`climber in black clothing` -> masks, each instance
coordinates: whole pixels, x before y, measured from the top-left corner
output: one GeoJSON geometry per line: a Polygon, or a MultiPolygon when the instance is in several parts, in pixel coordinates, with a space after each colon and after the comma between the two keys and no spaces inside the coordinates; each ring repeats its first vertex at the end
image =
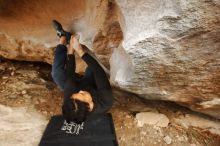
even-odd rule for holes
{"type": "Polygon", "coordinates": [[[64,118],[69,122],[72,121],[79,123],[84,122],[88,114],[96,114],[103,113],[109,110],[113,103],[113,99],[111,87],[107,77],[104,71],[97,61],[85,51],[75,36],[66,33],[69,33],[62,30],[62,26],[57,22],[55,22],[56,29],[60,38],[60,44],[56,47],[54,61],[52,68],[52,76],[54,80],[60,88],[62,90],[64,90],[64,99],[62,109],[64,118]],[[88,66],[83,77],[79,77],[79,76],[75,71],[76,68],[74,51],[85,61],[88,66]],[[68,42],[70,44],[67,50],[66,46],[68,42]]]}

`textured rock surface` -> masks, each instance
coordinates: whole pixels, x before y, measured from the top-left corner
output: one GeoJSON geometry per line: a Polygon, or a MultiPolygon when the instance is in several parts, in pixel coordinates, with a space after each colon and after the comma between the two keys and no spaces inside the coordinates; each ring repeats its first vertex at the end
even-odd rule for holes
{"type": "Polygon", "coordinates": [[[193,115],[186,114],[186,115],[178,117],[177,119],[174,119],[176,122],[183,126],[187,128],[191,127],[189,126],[199,127],[203,129],[206,129],[215,134],[216,134],[220,135],[220,125],[218,121],[213,121],[211,122],[207,119],[203,118],[193,115]]]}
{"type": "Polygon", "coordinates": [[[46,118],[39,113],[32,109],[32,110],[22,107],[24,108],[12,108],[1,105],[0,106],[0,145],[5,146],[12,146],[10,145],[18,146],[22,146],[20,145],[27,146],[33,146],[38,145],[39,142],[41,138],[43,132],[46,126],[47,122],[46,118]]]}
{"type": "Polygon", "coordinates": [[[75,2],[71,5],[72,1],[68,0],[64,3],[61,4],[61,1],[56,0],[54,1],[47,0],[45,1],[41,0],[37,1],[25,0],[17,0],[13,1],[1,0],[0,3],[0,23],[1,45],[0,54],[7,58],[23,60],[43,61],[51,63],[52,54],[52,50],[47,49],[55,46],[56,40],[57,42],[55,32],[51,26],[51,20],[56,19],[60,20],[65,25],[70,25],[75,19],[79,18],[84,10],[85,6],[84,0],[75,2]]]}
{"type": "MultiPolygon", "coordinates": [[[[105,65],[109,68],[109,64],[108,62],[113,47],[117,47],[122,39],[122,32],[117,18],[116,9],[116,5],[106,0],[105,1],[99,0],[92,1],[88,0],[83,0],[79,1],[75,0],[68,0],[64,2],[57,0],[53,1],[47,0],[45,1],[41,0],[33,2],[30,0],[17,0],[13,1],[1,0],[0,5],[0,56],[11,59],[33,61],[43,61],[51,64],[53,61],[53,49],[56,45],[58,41],[55,30],[51,27],[51,21],[55,19],[61,22],[65,29],[73,33],[79,33],[81,42],[90,48],[95,47],[94,51],[105,65]]],[[[81,67],[80,72],[85,68],[81,67]]],[[[80,65],[85,67],[85,64],[80,65]]]]}
{"type": "Polygon", "coordinates": [[[137,126],[139,127],[143,127],[144,124],[146,124],[162,127],[167,127],[169,123],[169,120],[166,115],[158,113],[152,112],[141,112],[143,113],[138,113],[136,116],[137,122],[137,126]]]}
{"type": "MultiPolygon", "coordinates": [[[[220,118],[220,100],[219,96],[220,86],[220,6],[220,0],[115,0],[83,0],[79,1],[73,0],[68,0],[64,2],[57,0],[54,1],[46,0],[33,1],[29,0],[0,0],[0,56],[12,59],[32,61],[43,61],[51,64],[53,59],[53,52],[52,48],[56,45],[57,40],[55,32],[51,26],[51,19],[59,19],[67,30],[81,33],[81,42],[90,47],[100,60],[110,71],[110,77],[112,84],[127,90],[149,99],[169,100],[179,103],[192,109],[201,112],[220,118]]],[[[86,66],[78,60],[77,71],[82,72],[86,66]]]]}
{"type": "Polygon", "coordinates": [[[120,22],[123,29],[124,39],[122,45],[123,51],[125,55],[120,55],[128,59],[122,59],[130,64],[123,68],[114,62],[117,58],[117,51],[111,58],[112,62],[111,66],[112,74],[111,79],[117,83],[121,87],[150,99],[171,100],[182,104],[189,107],[194,110],[212,115],[219,118],[220,112],[220,100],[219,96],[220,86],[220,13],[220,1],[193,0],[189,1],[177,0],[116,0],[120,8],[120,22]]]}
{"type": "MultiPolygon", "coordinates": [[[[64,2],[57,0],[53,1],[47,0],[45,1],[41,0],[37,1],[25,0],[17,0],[13,1],[1,0],[0,3],[0,56],[11,59],[31,61],[41,61],[46,62],[52,64],[53,60],[53,49],[58,42],[58,38],[55,31],[51,25],[51,21],[55,19],[59,20],[63,25],[65,29],[74,33],[77,32],[81,34],[81,42],[85,43],[88,46],[92,47],[92,41],[96,34],[103,27],[102,25],[104,22],[107,12],[108,1],[100,1],[102,0],[92,1],[86,0],[76,1],[68,0],[64,2]]],[[[79,61],[77,61],[81,64],[77,67],[77,71],[81,72],[85,69],[85,65],[79,61]]]]}

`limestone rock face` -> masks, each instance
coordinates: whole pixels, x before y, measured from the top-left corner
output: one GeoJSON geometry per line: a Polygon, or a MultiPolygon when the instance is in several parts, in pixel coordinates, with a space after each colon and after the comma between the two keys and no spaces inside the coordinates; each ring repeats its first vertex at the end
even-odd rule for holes
{"type": "Polygon", "coordinates": [[[1,114],[0,128],[1,132],[0,133],[0,144],[6,146],[14,145],[17,146],[23,145],[24,146],[30,146],[30,145],[34,146],[38,145],[42,135],[44,129],[45,129],[47,122],[46,118],[39,113],[34,110],[36,109],[28,109],[27,107],[19,108],[13,108],[2,105],[0,105],[0,116],[1,114]],[[13,138],[10,137],[15,137],[13,138]]]}
{"type": "MultiPolygon", "coordinates": [[[[75,2],[68,0],[64,3],[57,0],[53,1],[47,0],[46,1],[42,0],[37,1],[25,0],[17,0],[13,1],[1,0],[0,3],[0,36],[1,40],[0,44],[0,53],[3,57],[12,59],[32,61],[42,61],[52,63],[53,51],[51,48],[57,44],[58,40],[55,30],[51,26],[51,21],[54,19],[61,21],[64,26],[70,25],[74,20],[81,16],[84,11],[85,7],[85,0],[75,2]]],[[[65,29],[70,29],[69,27],[65,29]]]]}
{"type": "MultiPolygon", "coordinates": [[[[11,59],[31,61],[43,61],[52,64],[53,60],[53,48],[58,44],[58,38],[55,31],[52,26],[51,21],[55,19],[62,23],[64,29],[70,32],[80,34],[80,42],[91,48],[97,48],[93,50],[101,61],[109,70],[109,59],[113,48],[118,46],[122,39],[122,32],[118,21],[116,4],[107,0],[93,0],[95,1],[87,0],[66,0],[65,2],[57,0],[54,1],[46,0],[33,1],[29,0],[18,0],[12,1],[4,0],[0,0],[0,56],[11,59]]],[[[77,66],[77,71],[82,72],[85,68],[85,64],[78,62],[83,65],[77,66]]]]}
{"type": "MultiPolygon", "coordinates": [[[[53,49],[56,45],[58,41],[55,32],[51,26],[51,20],[56,19],[61,22],[66,30],[79,33],[81,42],[90,48],[105,67],[110,70],[110,79],[112,84],[126,90],[136,93],[141,96],[148,99],[168,100],[176,102],[195,110],[201,112],[220,118],[220,94],[219,96],[220,86],[220,0],[214,0],[131,0],[72,0],[60,1],[40,0],[36,1],[26,0],[0,0],[0,56],[11,59],[33,61],[42,61],[52,64],[53,60],[53,49]]],[[[85,69],[85,65],[78,60],[77,72],[81,72],[85,69]]]]}
{"type": "Polygon", "coordinates": [[[210,1],[192,0],[188,1],[178,0],[116,0],[120,10],[120,23],[123,29],[124,39],[122,43],[121,49],[123,53],[117,53],[120,51],[114,51],[111,60],[111,72],[112,74],[111,79],[122,88],[132,91],[146,98],[150,99],[169,100],[177,102],[199,112],[204,112],[219,118],[220,112],[220,51],[220,1],[210,1]],[[115,61],[118,56],[123,56],[123,61],[128,62],[121,67],[123,63],[116,64],[115,61]]]}

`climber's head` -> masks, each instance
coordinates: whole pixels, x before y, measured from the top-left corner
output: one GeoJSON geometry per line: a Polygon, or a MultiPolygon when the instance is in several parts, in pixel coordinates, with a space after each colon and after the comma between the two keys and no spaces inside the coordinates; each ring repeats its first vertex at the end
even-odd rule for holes
{"type": "Polygon", "coordinates": [[[74,93],[70,98],[68,101],[64,101],[67,103],[65,103],[62,108],[63,110],[64,119],[65,118],[67,122],[74,121],[74,122],[79,124],[86,120],[87,114],[92,111],[94,104],[92,100],[92,98],[89,92],[85,91],[79,91],[78,93],[74,93]]]}

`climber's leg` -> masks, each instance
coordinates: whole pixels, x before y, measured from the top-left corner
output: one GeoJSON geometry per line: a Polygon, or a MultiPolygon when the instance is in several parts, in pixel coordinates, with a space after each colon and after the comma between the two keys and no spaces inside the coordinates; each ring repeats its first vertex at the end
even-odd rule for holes
{"type": "Polygon", "coordinates": [[[60,44],[56,46],[54,60],[52,67],[52,75],[53,79],[58,86],[61,90],[64,90],[64,86],[66,78],[66,69],[65,69],[67,57],[67,49],[65,45],[66,45],[66,39],[63,35],[60,40],[60,44]]]}

